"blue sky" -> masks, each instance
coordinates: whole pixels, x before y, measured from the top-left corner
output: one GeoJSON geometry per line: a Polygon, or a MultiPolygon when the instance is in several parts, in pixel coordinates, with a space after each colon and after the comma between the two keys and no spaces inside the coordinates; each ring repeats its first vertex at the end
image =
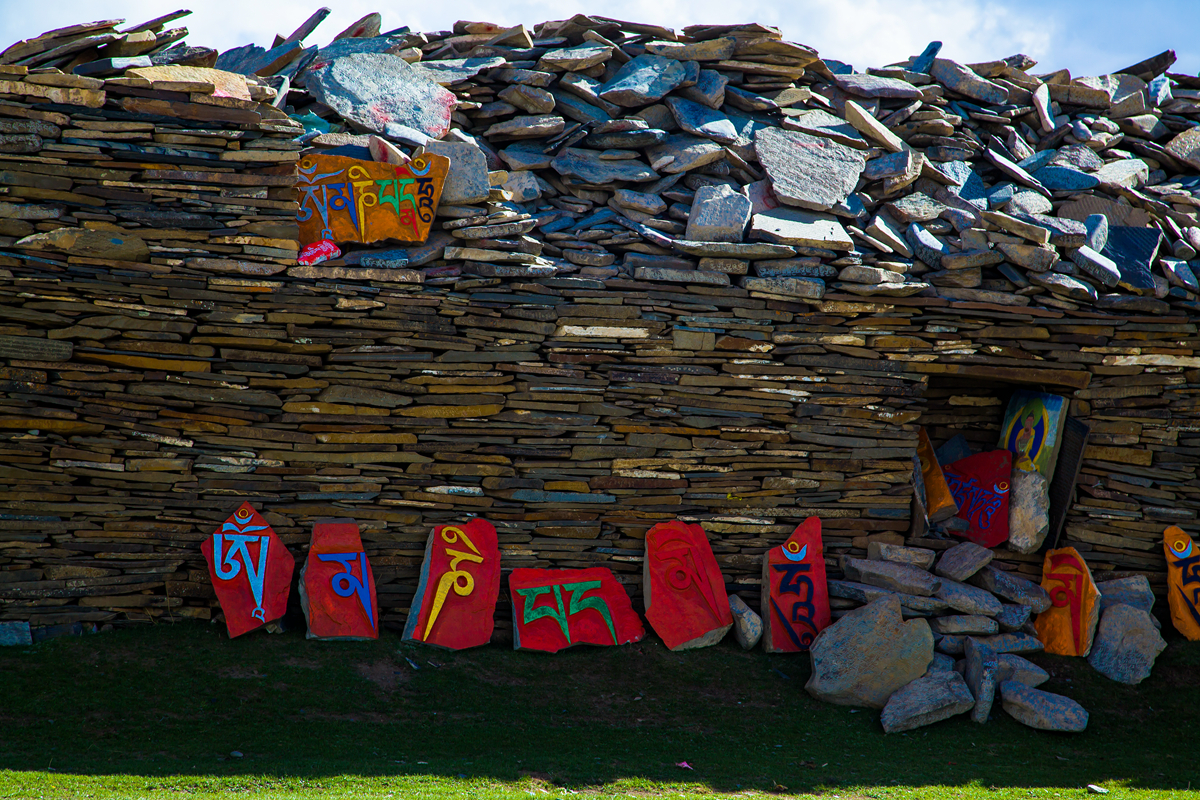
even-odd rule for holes
{"type": "MultiPolygon", "coordinates": [[[[1181,58],[1173,70],[1195,75],[1200,69],[1200,46],[1195,39],[1200,27],[1200,0],[855,0],[605,0],[596,3],[573,0],[438,0],[419,4],[370,0],[324,0],[335,10],[310,39],[321,44],[365,13],[382,10],[386,27],[408,25],[417,31],[447,29],[458,19],[529,24],[582,12],[680,27],[696,23],[760,22],[781,27],[786,38],[818,48],[822,56],[852,63],[857,68],[882,65],[921,51],[931,38],[944,41],[943,55],[962,61],[984,61],[1022,52],[1039,60],[1038,72],[1068,67],[1074,75],[1104,74],[1173,46],[1181,58]]],[[[194,4],[195,13],[184,21],[192,31],[189,43],[225,49],[249,42],[269,45],[274,33],[288,34],[321,3],[299,3],[288,0],[207,0],[194,4]]],[[[184,0],[60,0],[38,4],[22,0],[0,0],[0,47],[56,27],[94,19],[125,17],[131,25],[177,9],[184,0]]]]}

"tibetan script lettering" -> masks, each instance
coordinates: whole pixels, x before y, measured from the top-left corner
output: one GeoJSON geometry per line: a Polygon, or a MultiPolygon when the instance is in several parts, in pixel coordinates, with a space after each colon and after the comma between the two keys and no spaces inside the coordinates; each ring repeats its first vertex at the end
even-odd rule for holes
{"type": "Polygon", "coordinates": [[[277,620],[286,612],[295,562],[267,521],[246,501],[201,546],[208,565],[213,586],[224,615],[230,637],[236,637],[277,620]]]}
{"type": "Polygon", "coordinates": [[[302,605],[308,622],[308,638],[325,639],[337,638],[356,639],[378,638],[378,612],[373,574],[362,544],[357,524],[351,519],[322,520],[314,525],[307,560],[302,570],[300,585],[302,605]]]}
{"type": "Polygon", "coordinates": [[[577,644],[616,645],[640,641],[646,635],[641,621],[633,609],[628,595],[609,569],[600,567],[578,570],[515,569],[509,579],[513,611],[514,649],[554,652],[577,644]]]}
{"type": "Polygon", "coordinates": [[[1171,526],[1164,531],[1164,549],[1167,565],[1167,584],[1168,600],[1172,622],[1177,631],[1190,640],[1200,640],[1200,552],[1191,536],[1179,527],[1171,526]]]}
{"type": "Polygon", "coordinates": [[[670,650],[676,650],[707,646],[719,642],[732,626],[733,620],[723,578],[704,531],[701,525],[672,521],[655,525],[646,536],[643,589],[647,619],[670,650]]]}
{"type": "Polygon", "coordinates": [[[500,570],[497,532],[490,522],[476,517],[463,526],[447,525],[436,527],[428,540],[418,588],[405,626],[404,639],[455,650],[484,645],[490,641],[494,627],[494,614],[500,588],[500,570]]]}
{"type": "Polygon", "coordinates": [[[388,240],[410,243],[424,243],[428,237],[449,167],[449,159],[440,155],[426,154],[402,165],[365,161],[342,156],[308,155],[299,161],[296,189],[301,246],[323,241],[367,243],[388,240]]]}
{"type": "Polygon", "coordinates": [[[968,522],[968,529],[963,537],[984,547],[995,547],[1007,540],[1009,535],[1009,493],[1011,474],[1011,453],[1005,449],[978,454],[961,459],[943,467],[944,476],[959,510],[956,516],[968,522]]]}
{"type": "Polygon", "coordinates": [[[761,606],[764,625],[763,642],[766,652],[796,652],[807,651],[818,633],[830,624],[831,618],[826,577],[820,518],[810,517],[800,524],[785,543],[768,551],[764,558],[761,595],[761,606]]]}
{"type": "Polygon", "coordinates": [[[1093,580],[1089,568],[1079,553],[1072,546],[1046,552],[1043,568],[1042,588],[1050,595],[1052,607],[1036,616],[1035,627],[1047,653],[1072,656],[1087,656],[1090,651],[1100,609],[1100,593],[1093,580]]]}

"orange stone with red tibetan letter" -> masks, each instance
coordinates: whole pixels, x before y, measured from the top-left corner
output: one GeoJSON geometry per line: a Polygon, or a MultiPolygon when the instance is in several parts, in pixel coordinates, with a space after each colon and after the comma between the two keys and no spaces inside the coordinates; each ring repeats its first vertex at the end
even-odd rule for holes
{"type": "Polygon", "coordinates": [[[1041,587],[1049,594],[1052,604],[1051,608],[1037,616],[1035,623],[1039,638],[1047,653],[1071,656],[1087,656],[1090,652],[1100,609],[1100,593],[1084,560],[1072,546],[1046,552],[1041,587]]]}
{"type": "Polygon", "coordinates": [[[655,525],[646,536],[643,589],[647,620],[672,651],[712,645],[720,641],[732,626],[733,619],[723,578],[703,529],[700,525],[671,521],[655,525]]]}
{"type": "Polygon", "coordinates": [[[428,540],[418,586],[404,631],[403,639],[455,650],[485,645],[490,641],[494,627],[494,616],[500,588],[500,558],[496,529],[487,519],[475,518],[465,524],[437,526],[428,540]]]}
{"type": "Polygon", "coordinates": [[[449,159],[439,155],[425,154],[403,165],[366,161],[342,156],[306,155],[299,162],[296,188],[301,246],[323,241],[368,243],[389,240],[405,243],[424,243],[429,235],[449,165],[449,159]]]}
{"type": "Polygon", "coordinates": [[[830,624],[831,618],[826,577],[820,518],[810,517],[799,525],[786,542],[768,551],[764,557],[761,594],[761,606],[764,625],[762,641],[766,652],[806,652],[818,633],[830,624]]]}
{"type": "Polygon", "coordinates": [[[1200,640],[1200,562],[1200,552],[1190,535],[1177,526],[1171,526],[1164,531],[1164,548],[1167,564],[1167,585],[1168,599],[1172,622],[1177,631],[1190,640],[1200,640]]]}
{"type": "Polygon", "coordinates": [[[373,574],[362,544],[357,523],[350,519],[341,518],[320,521],[314,525],[307,560],[301,574],[301,598],[308,624],[308,638],[323,639],[378,639],[378,609],[373,574]]]}
{"type": "Polygon", "coordinates": [[[270,526],[249,502],[245,502],[200,546],[207,562],[213,587],[225,618],[230,638],[236,637],[279,619],[285,614],[295,563],[293,558],[270,526]]]}

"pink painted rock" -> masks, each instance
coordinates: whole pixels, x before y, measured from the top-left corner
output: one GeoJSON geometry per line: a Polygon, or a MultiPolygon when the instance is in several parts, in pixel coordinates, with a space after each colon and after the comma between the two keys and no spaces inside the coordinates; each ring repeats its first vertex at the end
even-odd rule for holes
{"type": "Polygon", "coordinates": [[[943,467],[943,473],[959,510],[957,516],[967,521],[970,527],[963,537],[986,548],[996,547],[1007,540],[1009,535],[1009,495],[1012,466],[1012,454],[1007,450],[997,450],[978,454],[961,459],[943,467]]]}
{"type": "Polygon", "coordinates": [[[362,544],[357,524],[352,519],[335,519],[318,522],[314,526],[307,560],[301,574],[301,598],[308,624],[308,638],[323,639],[378,639],[378,609],[373,574],[362,544]]]}
{"type": "Polygon", "coordinates": [[[819,517],[810,517],[800,524],[785,543],[766,552],[763,565],[761,605],[764,623],[763,643],[766,652],[798,652],[807,651],[818,633],[830,624],[831,619],[820,521],[819,517]]]}
{"type": "Polygon", "coordinates": [[[579,644],[618,645],[640,641],[646,635],[640,619],[633,609],[628,594],[608,568],[552,570],[520,568],[513,570],[509,580],[513,611],[514,649],[553,652],[579,644]]]}
{"type": "Polygon", "coordinates": [[[647,534],[643,589],[647,620],[671,651],[708,646],[719,642],[734,624],[722,575],[702,527],[677,521],[656,524],[647,534]]]}
{"type": "Polygon", "coordinates": [[[494,616],[500,588],[500,557],[496,530],[487,520],[476,518],[462,526],[448,525],[437,526],[428,539],[418,587],[402,639],[457,650],[484,645],[490,641],[494,627],[494,616]]]}
{"type": "Polygon", "coordinates": [[[225,617],[229,636],[233,638],[280,619],[286,612],[295,561],[271,527],[249,502],[245,502],[203,543],[201,548],[209,568],[210,576],[218,600],[225,617]]]}

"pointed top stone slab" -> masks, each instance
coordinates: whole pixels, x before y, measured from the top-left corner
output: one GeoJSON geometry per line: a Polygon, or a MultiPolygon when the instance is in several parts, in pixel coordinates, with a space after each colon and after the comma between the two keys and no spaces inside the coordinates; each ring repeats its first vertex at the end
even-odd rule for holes
{"type": "Polygon", "coordinates": [[[865,151],[852,148],[829,139],[797,131],[787,131],[776,128],[763,128],[755,133],[755,148],[760,162],[770,178],[775,195],[782,203],[812,210],[827,210],[844,202],[856,186],[867,160],[865,151]]]}

